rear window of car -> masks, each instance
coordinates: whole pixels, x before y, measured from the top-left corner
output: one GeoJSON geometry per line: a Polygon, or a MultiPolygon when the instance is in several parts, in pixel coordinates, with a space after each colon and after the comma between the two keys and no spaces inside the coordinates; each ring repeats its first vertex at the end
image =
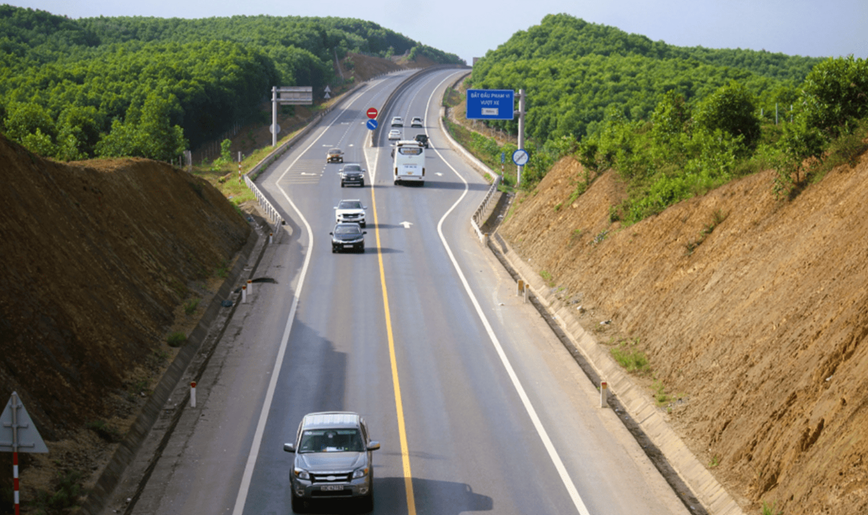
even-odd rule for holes
{"type": "Polygon", "coordinates": [[[353,224],[346,226],[338,226],[335,231],[336,234],[358,234],[362,232],[358,225],[353,224]]]}
{"type": "Polygon", "coordinates": [[[349,164],[344,166],[343,171],[347,172],[354,171],[361,171],[361,166],[359,165],[355,165],[349,164]]]}
{"type": "Polygon", "coordinates": [[[403,146],[398,149],[400,154],[405,155],[418,155],[422,153],[422,148],[417,146],[403,146]]]}

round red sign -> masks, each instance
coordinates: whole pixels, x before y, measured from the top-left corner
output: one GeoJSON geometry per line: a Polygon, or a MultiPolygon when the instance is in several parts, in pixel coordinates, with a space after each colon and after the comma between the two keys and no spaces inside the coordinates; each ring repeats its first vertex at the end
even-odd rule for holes
{"type": "Polygon", "coordinates": [[[376,118],[378,114],[378,110],[376,108],[372,107],[367,110],[367,116],[372,119],[376,118]]]}

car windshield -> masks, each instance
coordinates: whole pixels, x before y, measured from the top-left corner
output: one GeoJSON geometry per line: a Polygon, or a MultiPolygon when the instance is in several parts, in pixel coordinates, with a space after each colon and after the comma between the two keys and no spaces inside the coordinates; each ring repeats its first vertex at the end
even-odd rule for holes
{"type": "Polygon", "coordinates": [[[361,232],[359,226],[355,224],[349,225],[338,225],[335,230],[335,234],[341,235],[360,234],[361,232]]]}
{"type": "Polygon", "coordinates": [[[313,430],[305,430],[302,435],[298,448],[298,452],[302,453],[315,452],[361,452],[365,450],[358,429],[317,429],[313,430]]]}
{"type": "Polygon", "coordinates": [[[341,153],[341,150],[336,148],[332,149],[330,149],[329,152],[331,154],[337,154],[341,153]]]}
{"type": "Polygon", "coordinates": [[[343,171],[347,172],[356,171],[361,171],[361,167],[360,165],[352,164],[348,164],[344,166],[343,171]]]}
{"type": "Polygon", "coordinates": [[[339,209],[362,209],[361,201],[341,201],[339,204],[339,209]]]}

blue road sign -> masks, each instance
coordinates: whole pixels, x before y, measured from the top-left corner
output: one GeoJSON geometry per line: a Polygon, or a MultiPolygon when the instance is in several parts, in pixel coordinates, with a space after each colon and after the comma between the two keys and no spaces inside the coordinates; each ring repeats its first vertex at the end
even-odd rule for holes
{"type": "Polygon", "coordinates": [[[377,120],[375,119],[369,119],[366,123],[366,125],[369,130],[373,130],[377,128],[378,124],[377,120]]]}
{"type": "Polygon", "coordinates": [[[467,90],[466,105],[466,119],[509,120],[514,119],[514,90],[467,90]]]}
{"type": "Polygon", "coordinates": [[[523,166],[527,163],[529,159],[529,155],[526,150],[522,149],[518,149],[513,153],[512,158],[514,163],[519,166],[523,166]]]}

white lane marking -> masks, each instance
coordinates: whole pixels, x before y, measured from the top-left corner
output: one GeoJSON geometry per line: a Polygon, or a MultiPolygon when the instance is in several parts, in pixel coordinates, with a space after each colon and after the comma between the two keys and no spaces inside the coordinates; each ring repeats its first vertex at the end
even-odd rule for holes
{"type": "MultiPolygon", "coordinates": [[[[460,197],[440,219],[437,228],[441,241],[475,309],[485,328],[490,340],[494,347],[534,426],[577,510],[582,515],[590,515],[575,486],[567,470],[520,381],[472,290],[465,276],[443,234],[442,227],[445,220],[464,198],[469,189],[468,181],[453,167],[447,162],[439,152],[434,150],[443,162],[465,183],[465,189],[460,197]]],[[[435,87],[435,92],[449,78],[448,77],[435,87]]],[[[429,105],[434,96],[433,92],[429,100],[429,105]]]]}
{"type": "MultiPolygon", "coordinates": [[[[232,515],[242,515],[249,490],[256,461],[262,442],[262,438],[282,365],[292,326],[311,258],[313,254],[314,238],[309,224],[298,208],[280,184],[282,179],[306,152],[312,148],[323,134],[337,122],[337,116],[335,121],[330,124],[304,149],[279,177],[276,183],[279,189],[303,223],[310,239],[309,245],[300,276],[298,286],[294,294],[290,312],[287,319],[283,335],[275,362],[249,454],[247,460],[232,515]]],[[[349,103],[350,107],[361,95],[361,91],[349,103]]]]}
{"type": "Polygon", "coordinates": [[[399,224],[400,225],[404,226],[405,229],[409,229],[413,224],[412,223],[407,221],[404,221],[399,224]]]}

